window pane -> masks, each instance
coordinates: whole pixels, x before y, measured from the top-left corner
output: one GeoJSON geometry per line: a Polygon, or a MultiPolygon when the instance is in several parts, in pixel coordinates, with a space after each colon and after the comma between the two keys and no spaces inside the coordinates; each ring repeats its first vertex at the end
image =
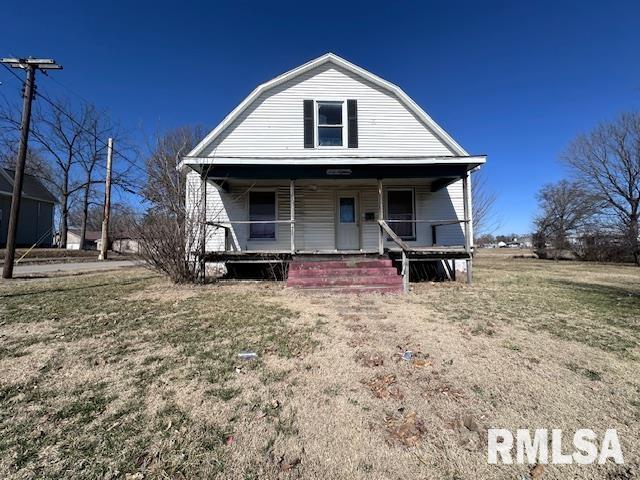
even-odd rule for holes
{"type": "Polygon", "coordinates": [[[342,127],[318,127],[318,144],[321,146],[342,146],[342,127]]]}
{"type": "MultiPolygon", "coordinates": [[[[413,203],[413,198],[412,191],[408,190],[390,190],[388,193],[388,216],[390,220],[414,220],[413,203]]],[[[394,222],[390,222],[390,226],[395,233],[401,237],[413,237],[413,223],[394,222]]]]}
{"type": "Polygon", "coordinates": [[[355,199],[352,197],[340,197],[340,223],[355,223],[355,199]]]}
{"type": "Polygon", "coordinates": [[[342,103],[318,103],[318,125],[342,125],[342,103]]]}
{"type": "MultiPolygon", "coordinates": [[[[249,220],[254,221],[276,220],[275,199],[275,192],[249,192],[249,220]]],[[[261,223],[259,224],[250,224],[250,238],[263,239],[275,239],[275,223],[261,223]]]]}

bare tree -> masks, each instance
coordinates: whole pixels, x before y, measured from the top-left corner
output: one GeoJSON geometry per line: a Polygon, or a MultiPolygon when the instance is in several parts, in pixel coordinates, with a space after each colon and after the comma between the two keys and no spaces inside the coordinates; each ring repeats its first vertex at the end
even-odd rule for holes
{"type": "MultiPolygon", "coordinates": [[[[79,165],[82,171],[81,188],[82,197],[81,202],[80,235],[80,245],[84,246],[88,222],[88,215],[92,197],[96,192],[96,185],[102,184],[104,178],[98,177],[106,163],[106,141],[108,137],[115,135],[115,128],[106,112],[99,111],[95,106],[88,104],[84,107],[86,111],[86,129],[83,135],[83,147],[79,149],[79,165]]],[[[123,180],[117,175],[113,182],[116,186],[123,180]]]]}
{"type": "MultiPolygon", "coordinates": [[[[114,124],[106,112],[99,110],[93,105],[84,102],[74,109],[69,101],[58,100],[38,105],[34,112],[31,129],[32,139],[27,160],[27,172],[38,176],[55,191],[59,201],[60,247],[65,248],[71,210],[75,211],[73,222],[80,227],[82,246],[86,236],[89,208],[92,204],[102,203],[100,193],[104,178],[107,137],[118,137],[118,158],[113,171],[112,186],[133,193],[140,184],[133,178],[136,166],[135,161],[125,157],[122,151],[137,158],[137,153],[131,146],[126,134],[114,124]],[[80,210],[74,208],[74,204],[79,199],[80,210]]],[[[11,167],[15,161],[20,130],[20,108],[3,97],[0,106],[0,164],[11,167]]]]}
{"type": "Polygon", "coordinates": [[[476,239],[487,234],[492,234],[500,227],[501,223],[495,210],[495,206],[497,201],[497,196],[495,192],[491,190],[488,184],[484,170],[478,170],[472,174],[472,205],[473,227],[473,232],[476,239]]]}
{"type": "MultiPolygon", "coordinates": [[[[7,168],[14,169],[17,159],[19,143],[21,113],[20,106],[7,100],[3,96],[0,100],[0,165],[7,168]]],[[[37,147],[30,145],[27,152],[27,158],[25,164],[25,173],[35,176],[43,180],[48,182],[52,175],[52,171],[45,157],[37,147]]]]}
{"type": "Polygon", "coordinates": [[[555,184],[546,184],[537,195],[540,212],[534,221],[536,228],[535,237],[539,248],[544,248],[547,243],[551,243],[555,259],[561,254],[562,250],[570,248],[570,237],[575,237],[581,229],[586,229],[598,210],[598,202],[591,194],[578,184],[563,180],[555,184]]]}
{"type": "Polygon", "coordinates": [[[639,218],[640,214],[640,112],[622,113],[617,119],[610,123],[603,123],[588,134],[581,135],[574,140],[563,155],[563,159],[572,171],[579,183],[603,204],[603,218],[617,228],[628,251],[636,264],[640,266],[639,218]]]}
{"type": "MultiPolygon", "coordinates": [[[[109,236],[128,234],[131,228],[132,222],[137,216],[136,212],[127,204],[119,202],[111,204],[110,218],[109,223],[109,236]]],[[[87,211],[86,220],[87,230],[100,231],[103,219],[103,204],[97,203],[90,203],[87,211]]],[[[69,218],[70,224],[75,225],[81,225],[83,221],[84,215],[82,205],[79,204],[70,209],[69,218]]]]}
{"type": "Polygon", "coordinates": [[[84,107],[74,117],[68,103],[60,102],[56,108],[47,109],[38,108],[34,117],[32,135],[43,151],[50,159],[53,169],[53,173],[49,181],[58,193],[60,213],[60,247],[65,249],[69,222],[69,213],[71,197],[83,188],[83,181],[76,176],[75,168],[80,160],[86,140],[85,136],[91,117],[91,109],[84,107]]]}
{"type": "Polygon", "coordinates": [[[192,259],[193,253],[197,251],[204,239],[200,236],[202,221],[200,214],[199,188],[189,188],[190,194],[194,196],[194,201],[187,204],[186,197],[189,185],[186,173],[176,170],[177,165],[181,158],[189,152],[204,135],[204,130],[197,127],[181,127],[158,137],[146,162],[147,180],[141,194],[150,206],[146,214],[138,223],[136,230],[141,242],[140,256],[150,267],[167,275],[176,283],[195,281],[200,267],[192,259]]]}

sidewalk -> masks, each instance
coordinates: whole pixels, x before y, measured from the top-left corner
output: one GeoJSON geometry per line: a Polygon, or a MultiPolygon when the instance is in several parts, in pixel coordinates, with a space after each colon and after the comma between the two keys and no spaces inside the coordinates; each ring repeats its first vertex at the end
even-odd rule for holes
{"type": "Polygon", "coordinates": [[[138,266],[142,264],[140,261],[132,260],[115,260],[113,261],[74,262],[70,263],[21,265],[14,266],[14,277],[43,276],[52,273],[82,273],[115,270],[121,268],[138,266]]]}

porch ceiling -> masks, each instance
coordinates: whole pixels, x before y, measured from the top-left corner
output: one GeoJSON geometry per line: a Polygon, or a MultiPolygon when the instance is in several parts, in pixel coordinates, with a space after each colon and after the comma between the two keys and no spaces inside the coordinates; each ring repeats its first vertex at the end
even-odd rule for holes
{"type": "Polygon", "coordinates": [[[335,165],[279,165],[275,164],[263,165],[229,165],[217,163],[213,165],[190,165],[195,171],[211,179],[227,180],[236,179],[283,179],[334,179],[338,180],[357,179],[363,179],[426,178],[434,180],[435,184],[447,184],[466,175],[466,172],[478,166],[478,163],[434,164],[426,165],[335,165]]]}

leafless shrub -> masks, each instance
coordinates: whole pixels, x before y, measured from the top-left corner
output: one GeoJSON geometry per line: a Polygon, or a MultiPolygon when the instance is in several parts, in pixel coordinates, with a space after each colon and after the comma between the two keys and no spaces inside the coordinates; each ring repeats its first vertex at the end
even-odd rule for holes
{"type": "Polygon", "coordinates": [[[495,210],[495,205],[497,201],[497,196],[495,192],[491,190],[483,170],[480,170],[472,174],[472,202],[473,232],[477,241],[483,235],[493,234],[501,225],[501,221],[495,210]]]}
{"type": "Polygon", "coordinates": [[[201,252],[205,241],[200,196],[200,188],[190,188],[186,173],[175,169],[178,163],[196,144],[203,135],[203,129],[196,127],[180,127],[157,138],[146,161],[146,184],[141,193],[149,206],[147,213],[138,221],[135,230],[140,242],[140,257],[148,266],[166,275],[175,283],[195,282],[201,272],[201,266],[196,260],[196,253],[201,252]],[[188,189],[193,201],[186,202],[188,189]]]}

